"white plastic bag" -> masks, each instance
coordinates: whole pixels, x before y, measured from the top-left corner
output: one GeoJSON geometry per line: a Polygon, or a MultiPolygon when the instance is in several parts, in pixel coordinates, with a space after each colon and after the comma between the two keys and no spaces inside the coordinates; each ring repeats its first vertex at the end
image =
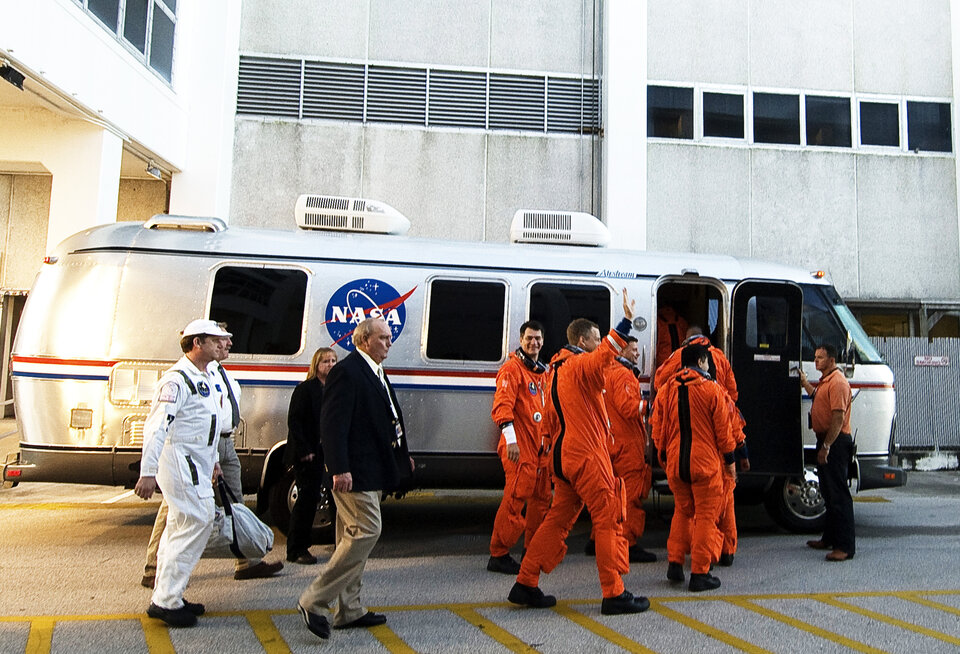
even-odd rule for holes
{"type": "Polygon", "coordinates": [[[274,538],[273,531],[265,524],[248,508],[234,497],[222,479],[218,478],[218,488],[223,507],[216,507],[214,526],[203,555],[210,558],[244,558],[259,559],[272,549],[274,538]]]}

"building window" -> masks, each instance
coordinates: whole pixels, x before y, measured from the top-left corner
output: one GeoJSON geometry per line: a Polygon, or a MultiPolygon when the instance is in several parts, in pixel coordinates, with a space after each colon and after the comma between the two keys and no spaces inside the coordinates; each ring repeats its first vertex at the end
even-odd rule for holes
{"type": "Polygon", "coordinates": [[[462,280],[439,279],[431,282],[427,311],[426,356],[430,359],[497,362],[503,359],[504,354],[506,303],[506,285],[501,282],[478,282],[462,280]]]}
{"type": "Polygon", "coordinates": [[[805,100],[807,145],[818,146],[851,147],[851,123],[850,102],[849,98],[806,95],[805,100]]]}
{"type": "Polygon", "coordinates": [[[232,353],[294,355],[302,349],[304,314],[308,274],[298,269],[225,266],[216,271],[209,315],[211,320],[226,322],[232,335],[232,353]]]}
{"type": "Polygon", "coordinates": [[[800,144],[799,96],[782,94],[766,93],[753,93],[753,99],[754,143],[800,144]]]}
{"type": "Polygon", "coordinates": [[[861,144],[866,145],[887,146],[900,147],[899,120],[899,105],[892,103],[861,101],[860,106],[860,130],[861,144]]]}
{"type": "Polygon", "coordinates": [[[703,92],[703,137],[714,137],[744,139],[744,96],[739,94],[703,92]]]}
{"type": "Polygon", "coordinates": [[[173,49],[176,24],[176,0],[74,0],[80,5],[103,26],[129,47],[138,59],[169,82],[172,78],[173,49]]]}
{"type": "Polygon", "coordinates": [[[908,149],[916,151],[952,152],[950,108],[950,103],[907,101],[907,127],[908,149]]]}
{"type": "Polygon", "coordinates": [[[602,336],[606,334],[610,327],[611,297],[609,288],[602,285],[588,284],[536,283],[531,287],[529,303],[529,318],[540,322],[544,327],[544,342],[540,358],[546,362],[562,347],[567,343],[566,328],[574,318],[586,318],[598,324],[602,336]]]}
{"type": "Polygon", "coordinates": [[[693,139],[693,89],[681,87],[649,86],[647,91],[648,97],[648,137],[655,137],[683,139],[693,139]]]}

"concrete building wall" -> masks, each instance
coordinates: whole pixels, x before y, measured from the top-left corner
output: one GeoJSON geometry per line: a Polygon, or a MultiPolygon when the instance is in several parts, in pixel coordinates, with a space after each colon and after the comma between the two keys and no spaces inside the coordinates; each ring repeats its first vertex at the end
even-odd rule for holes
{"type": "MultiPolygon", "coordinates": [[[[439,128],[310,119],[301,120],[237,117],[230,221],[236,224],[291,228],[295,198],[303,193],[372,197],[387,202],[412,219],[411,235],[470,240],[507,241],[509,221],[517,209],[534,207],[592,212],[598,203],[596,138],[443,127],[439,128]]],[[[324,60],[542,74],[591,75],[599,62],[594,61],[595,0],[561,0],[555,4],[519,3],[508,0],[419,0],[316,3],[268,0],[244,3],[240,35],[240,55],[276,55],[324,60]]]]}
{"type": "Polygon", "coordinates": [[[167,212],[168,191],[164,181],[156,180],[120,178],[117,208],[117,221],[146,221],[155,214],[167,212]]]}
{"type": "Polygon", "coordinates": [[[0,174],[0,242],[2,246],[0,270],[0,288],[6,291],[23,291],[29,289],[45,254],[47,218],[49,213],[52,181],[51,175],[16,175],[0,174]]]}
{"type": "Polygon", "coordinates": [[[858,145],[858,98],[899,102],[903,136],[906,100],[953,102],[953,62],[950,0],[909,3],[881,0],[789,2],[785,0],[651,1],[648,8],[649,83],[672,83],[700,89],[728,89],[745,96],[747,121],[745,139],[703,141],[699,133],[691,140],[653,138],[647,141],[647,246],[651,249],[730,253],[826,270],[842,295],[852,298],[957,298],[960,294],[956,153],[910,153],[905,145],[880,151],[858,145]],[[752,91],[838,95],[851,99],[852,147],[752,144],[750,102],[752,91]]]}

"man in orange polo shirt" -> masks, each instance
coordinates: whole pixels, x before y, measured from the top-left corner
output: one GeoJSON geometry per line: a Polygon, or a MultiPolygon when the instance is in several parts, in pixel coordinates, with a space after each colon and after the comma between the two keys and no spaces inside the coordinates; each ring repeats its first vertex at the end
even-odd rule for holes
{"type": "Polygon", "coordinates": [[[810,414],[812,428],[816,435],[819,485],[826,507],[826,525],[821,539],[808,541],[807,545],[814,549],[833,549],[826,557],[827,561],[839,562],[853,558],[855,551],[855,532],[853,504],[848,484],[849,470],[854,452],[850,423],[852,398],[850,386],[844,374],[836,365],[837,349],[829,344],[822,344],[816,349],[814,361],[816,368],[821,374],[820,381],[815,389],[801,369],[800,376],[804,390],[814,398],[810,414]]]}

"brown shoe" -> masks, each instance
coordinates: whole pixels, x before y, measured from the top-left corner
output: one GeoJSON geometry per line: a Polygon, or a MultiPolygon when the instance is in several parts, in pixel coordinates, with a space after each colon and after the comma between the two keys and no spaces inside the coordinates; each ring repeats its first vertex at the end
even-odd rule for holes
{"type": "Polygon", "coordinates": [[[283,568],[283,563],[279,561],[269,563],[262,561],[255,565],[235,571],[234,580],[242,580],[271,577],[283,568]]]}
{"type": "Polygon", "coordinates": [[[841,550],[835,549],[833,551],[826,555],[825,560],[832,562],[839,562],[848,560],[853,558],[853,554],[850,554],[841,550]]]}
{"type": "Polygon", "coordinates": [[[828,544],[822,540],[810,540],[806,542],[807,546],[813,549],[819,550],[823,550],[832,549],[832,546],[828,544]]]}
{"type": "Polygon", "coordinates": [[[140,583],[144,587],[152,589],[155,588],[155,575],[144,575],[140,583]]]}

